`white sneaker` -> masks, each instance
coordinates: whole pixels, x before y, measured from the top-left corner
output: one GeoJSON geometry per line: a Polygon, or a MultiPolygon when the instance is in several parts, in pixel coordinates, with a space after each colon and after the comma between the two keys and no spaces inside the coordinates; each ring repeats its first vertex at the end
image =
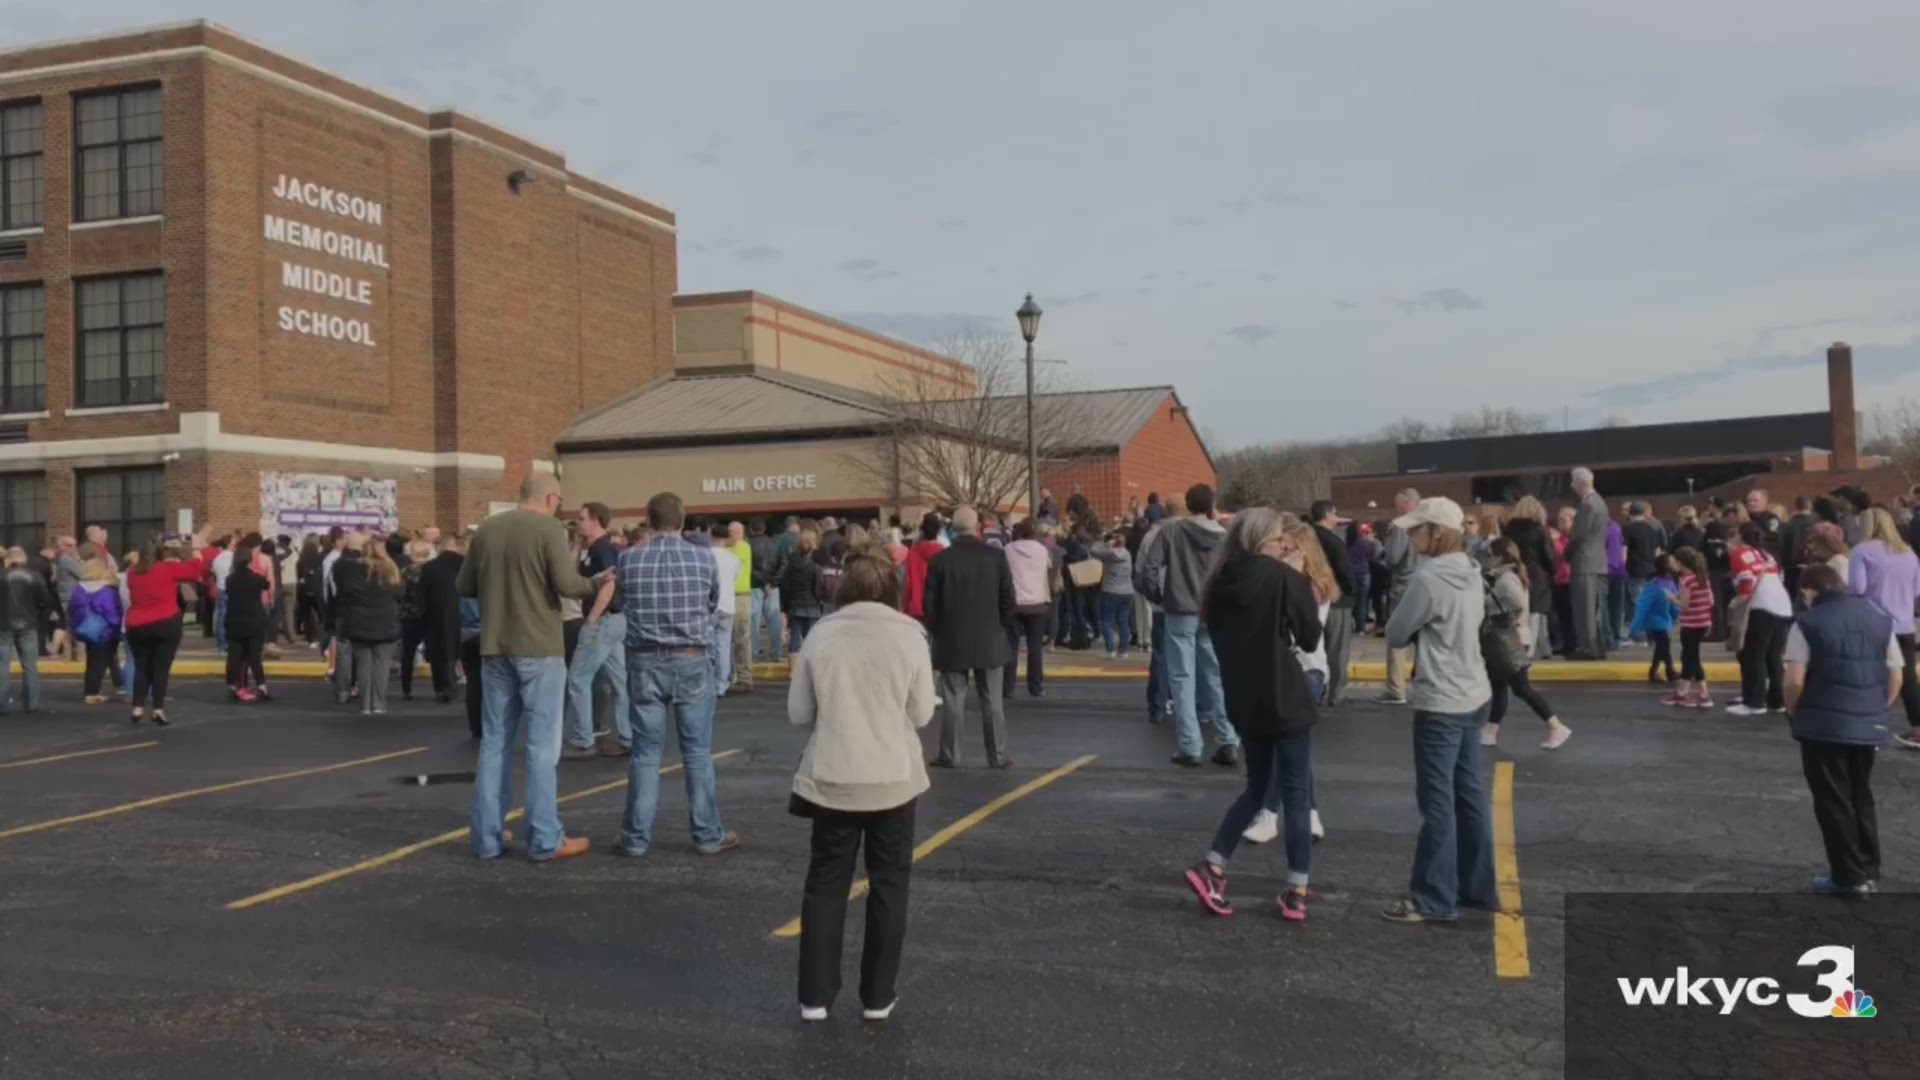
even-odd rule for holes
{"type": "Polygon", "coordinates": [[[828,1016],[828,1010],[824,1007],[816,1007],[802,1006],[800,1011],[803,1022],[820,1022],[826,1020],[828,1016]]]}
{"type": "Polygon", "coordinates": [[[1492,724],[1483,725],[1480,738],[1480,746],[1485,747],[1497,747],[1500,726],[1492,724]]]}
{"type": "Polygon", "coordinates": [[[1253,822],[1243,833],[1243,839],[1250,843],[1259,844],[1270,842],[1278,836],[1279,818],[1274,812],[1261,809],[1253,822]]]}
{"type": "Polygon", "coordinates": [[[1541,749],[1551,751],[1561,748],[1570,738],[1572,734],[1571,728],[1562,722],[1557,717],[1550,720],[1548,726],[1548,738],[1541,745],[1541,749]]]}
{"type": "Polygon", "coordinates": [[[1325,832],[1320,815],[1316,809],[1311,809],[1310,814],[1310,829],[1311,837],[1316,841],[1324,838],[1325,832]]]}
{"type": "Polygon", "coordinates": [[[1731,715],[1742,716],[1766,715],[1767,709],[1750,707],[1741,702],[1737,702],[1727,708],[1726,712],[1731,715]]]}
{"type": "Polygon", "coordinates": [[[863,1009],[863,1020],[867,1022],[884,1022],[888,1020],[898,1003],[897,999],[880,1009],[863,1009]]]}

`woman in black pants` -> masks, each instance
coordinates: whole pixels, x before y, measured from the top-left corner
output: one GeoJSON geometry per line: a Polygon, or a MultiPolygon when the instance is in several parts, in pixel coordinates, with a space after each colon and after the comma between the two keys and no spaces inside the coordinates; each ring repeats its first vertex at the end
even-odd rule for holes
{"type": "Polygon", "coordinates": [[[402,591],[399,606],[401,640],[399,670],[403,701],[412,702],[415,670],[426,633],[424,587],[422,577],[428,561],[434,557],[432,546],[423,540],[415,540],[406,546],[407,564],[401,569],[402,591]]]}
{"type": "Polygon", "coordinates": [[[236,701],[271,700],[265,680],[263,664],[264,649],[269,632],[266,599],[271,590],[271,580],[262,570],[270,570],[258,554],[261,537],[251,534],[236,544],[227,582],[227,628],[228,644],[226,676],[231,698],[236,701]]]}
{"type": "MultiPolygon", "coordinates": [[[[164,712],[168,681],[182,633],[181,585],[199,585],[202,569],[197,561],[180,561],[177,552],[163,549],[156,538],[150,538],[140,547],[138,559],[128,571],[127,640],[134,664],[130,721],[137,725],[147,718],[143,711],[151,695],[151,721],[159,727],[169,724],[164,712]]],[[[193,537],[196,550],[204,545],[201,535],[193,537]]]]}
{"type": "Polygon", "coordinates": [[[812,821],[810,859],[803,893],[798,993],[803,1022],[824,1021],[841,985],[841,956],[849,894],[857,856],[864,844],[869,891],[859,987],[865,1021],[887,1021],[897,1003],[895,986],[905,942],[916,802],[929,785],[918,729],[927,725],[935,712],[934,679],[923,628],[899,610],[902,586],[889,556],[854,550],[844,561],[835,617],[821,623],[793,658],[789,718],[810,734],[792,784],[789,811],[812,821]]]}
{"type": "Polygon", "coordinates": [[[1738,656],[1742,678],[1742,699],[1726,710],[1733,715],[1754,715],[1785,711],[1784,686],[1784,653],[1792,620],[1791,604],[1778,563],[1764,546],[1768,536],[1763,526],[1750,522],[1740,527],[1730,542],[1731,586],[1737,594],[1728,621],[1737,621],[1737,612],[1745,610],[1746,628],[1738,656]]]}
{"type": "Polygon", "coordinates": [[[1551,706],[1529,682],[1532,625],[1529,613],[1530,590],[1523,555],[1512,540],[1501,536],[1490,544],[1487,575],[1493,587],[1486,611],[1486,625],[1504,641],[1506,659],[1514,664],[1511,671],[1502,669],[1491,656],[1485,656],[1492,696],[1488,719],[1481,732],[1481,745],[1495,747],[1511,695],[1525,702],[1547,726],[1547,737],[1541,749],[1558,750],[1571,736],[1571,728],[1558,718],[1551,706]]]}

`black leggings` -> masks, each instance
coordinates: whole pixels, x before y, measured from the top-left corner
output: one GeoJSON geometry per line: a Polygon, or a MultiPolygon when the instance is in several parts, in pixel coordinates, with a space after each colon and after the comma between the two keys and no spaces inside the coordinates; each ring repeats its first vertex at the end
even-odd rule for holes
{"type": "Polygon", "coordinates": [[[399,659],[400,681],[403,697],[411,698],[416,664],[419,648],[424,640],[424,626],[415,620],[402,623],[401,653],[399,659]]]}
{"type": "Polygon", "coordinates": [[[1682,657],[1680,675],[1682,680],[1704,683],[1706,679],[1701,658],[1701,646],[1710,631],[1710,627],[1688,628],[1683,627],[1680,632],[1682,657]]]}
{"type": "Polygon", "coordinates": [[[1745,637],[1738,655],[1742,678],[1742,700],[1750,708],[1784,709],[1784,651],[1792,619],[1763,611],[1754,610],[1749,613],[1745,637]]]}
{"type": "Polygon", "coordinates": [[[83,642],[85,650],[84,695],[90,697],[99,696],[103,688],[105,679],[115,666],[116,643],[98,644],[83,642]]]}
{"type": "Polygon", "coordinates": [[[466,679],[465,690],[465,705],[471,736],[478,740],[482,735],[482,686],[481,669],[482,663],[480,638],[476,636],[461,640],[461,660],[466,679]]]}
{"type": "Polygon", "coordinates": [[[153,710],[163,711],[171,668],[181,640],[182,619],[177,615],[158,623],[128,628],[127,639],[135,667],[131,706],[138,709],[146,702],[150,687],[153,710]]]}
{"type": "Polygon", "coordinates": [[[1649,669],[1649,678],[1656,676],[1664,663],[1666,680],[1672,681],[1676,677],[1672,653],[1670,632],[1665,631],[1647,630],[1646,635],[1652,646],[1652,658],[1649,669]]]}
{"type": "Polygon", "coordinates": [[[237,633],[230,625],[228,633],[228,649],[226,663],[226,679],[228,687],[235,689],[250,686],[256,689],[265,685],[263,658],[265,639],[261,632],[250,628],[237,633]]]}
{"type": "Polygon", "coordinates": [[[1507,682],[1489,677],[1493,692],[1488,723],[1496,725],[1501,723],[1508,709],[1510,692],[1528,705],[1543,722],[1555,716],[1552,707],[1537,690],[1532,687],[1527,670],[1517,671],[1507,682]]]}
{"type": "Polygon", "coordinates": [[[1006,630],[1012,654],[1002,676],[1004,698],[1012,698],[1016,679],[1016,670],[1019,665],[1020,638],[1024,634],[1027,644],[1026,681],[1030,694],[1037,695],[1043,691],[1046,614],[1027,614],[1016,612],[1006,630]]]}

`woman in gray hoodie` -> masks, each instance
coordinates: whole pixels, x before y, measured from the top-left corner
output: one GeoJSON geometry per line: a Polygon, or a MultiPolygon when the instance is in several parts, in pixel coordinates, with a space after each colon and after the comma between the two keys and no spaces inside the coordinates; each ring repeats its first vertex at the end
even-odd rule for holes
{"type": "Polygon", "coordinates": [[[1414,551],[1424,557],[1388,622],[1386,634],[1389,648],[1417,648],[1415,674],[1407,696],[1415,714],[1413,734],[1417,799],[1423,821],[1416,848],[1408,896],[1383,911],[1385,919],[1406,923],[1456,921],[1459,905],[1496,911],[1498,899],[1493,868],[1491,814],[1481,766],[1480,734],[1492,695],[1478,641],[1485,610],[1485,588],[1479,570],[1464,551],[1463,512],[1450,498],[1426,498],[1393,524],[1407,532],[1414,551]]]}

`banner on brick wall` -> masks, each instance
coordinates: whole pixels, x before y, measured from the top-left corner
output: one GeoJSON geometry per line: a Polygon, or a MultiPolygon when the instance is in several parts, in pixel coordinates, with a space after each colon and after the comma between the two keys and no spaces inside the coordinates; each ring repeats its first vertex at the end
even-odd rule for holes
{"type": "Polygon", "coordinates": [[[295,536],[324,532],[334,526],[390,531],[398,528],[397,481],[337,475],[262,471],[260,475],[261,527],[264,535],[283,533],[295,536]]]}

